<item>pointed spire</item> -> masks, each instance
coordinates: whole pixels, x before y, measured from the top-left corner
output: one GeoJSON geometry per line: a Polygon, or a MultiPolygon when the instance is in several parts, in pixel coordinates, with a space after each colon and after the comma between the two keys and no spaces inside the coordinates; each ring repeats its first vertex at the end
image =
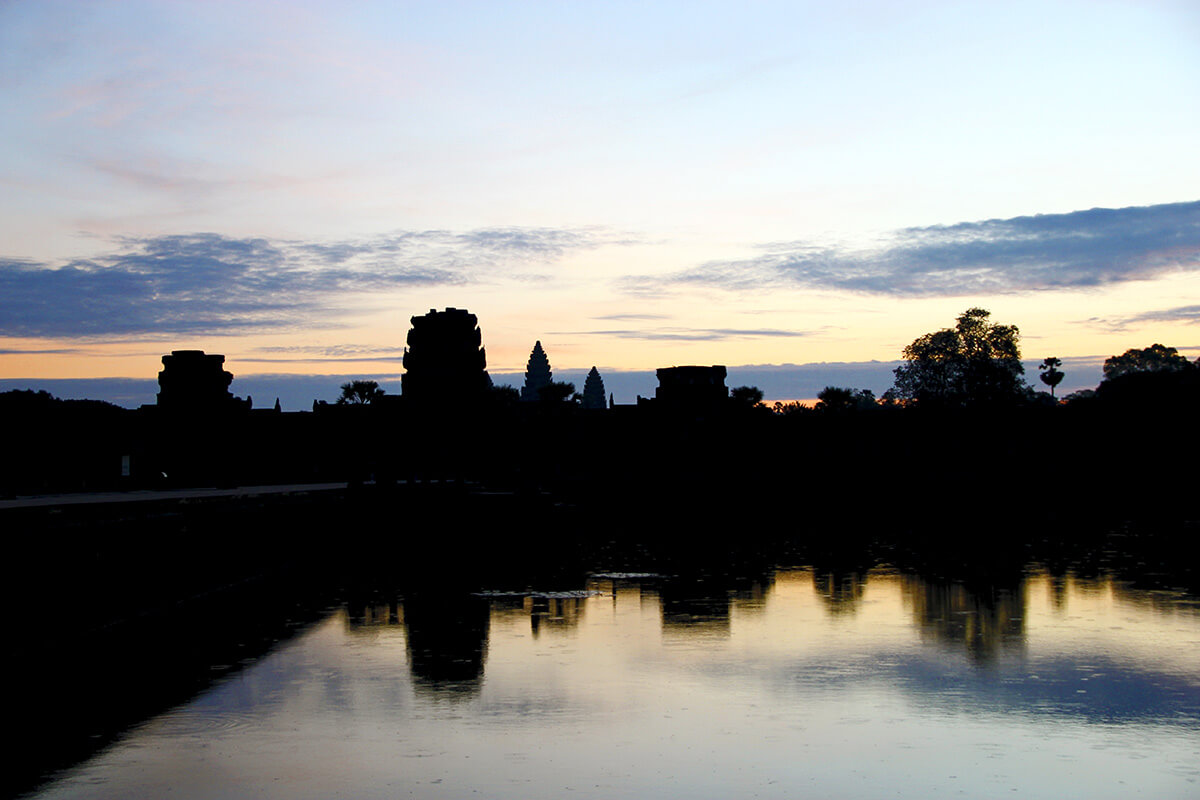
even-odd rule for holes
{"type": "Polygon", "coordinates": [[[521,401],[532,402],[539,400],[540,396],[540,390],[552,382],[552,376],[551,367],[547,356],[539,340],[535,344],[528,361],[524,385],[521,391],[521,401]]]}
{"type": "Polygon", "coordinates": [[[584,385],[582,405],[584,409],[605,409],[605,390],[603,381],[596,367],[594,365],[587,375],[584,385]]]}

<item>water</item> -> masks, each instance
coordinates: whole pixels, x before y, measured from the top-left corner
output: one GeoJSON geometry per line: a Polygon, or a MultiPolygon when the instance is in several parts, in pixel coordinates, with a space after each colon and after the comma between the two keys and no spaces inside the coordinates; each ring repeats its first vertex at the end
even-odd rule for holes
{"type": "Polygon", "coordinates": [[[338,604],[318,623],[190,700],[129,730],[114,744],[40,787],[38,798],[371,798],[932,797],[1011,798],[1200,797],[1200,605],[1191,595],[1134,589],[1110,579],[1028,573],[1002,586],[938,582],[890,570],[834,573],[785,568],[740,581],[625,575],[594,576],[567,592],[388,595],[338,604]]]}

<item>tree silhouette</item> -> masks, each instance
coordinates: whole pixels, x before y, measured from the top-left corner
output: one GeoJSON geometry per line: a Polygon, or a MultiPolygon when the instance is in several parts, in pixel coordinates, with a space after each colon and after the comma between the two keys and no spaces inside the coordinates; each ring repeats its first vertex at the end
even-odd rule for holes
{"type": "Polygon", "coordinates": [[[978,307],[968,309],[956,319],[956,327],[925,334],[906,347],[902,353],[906,362],[895,370],[895,384],[889,396],[923,405],[947,407],[1017,402],[1028,391],[1023,379],[1024,369],[1020,360],[1018,327],[989,322],[990,312],[978,307]]]}
{"type": "Polygon", "coordinates": [[[1042,382],[1050,387],[1052,399],[1055,394],[1055,388],[1063,379],[1064,373],[1057,369],[1062,363],[1060,359],[1056,357],[1047,357],[1039,367],[1040,373],[1039,377],[1042,382]]]}
{"type": "Polygon", "coordinates": [[[771,408],[772,413],[776,415],[783,416],[802,415],[812,412],[814,409],[798,401],[793,401],[785,403],[781,401],[776,401],[771,408]]]}
{"type": "Polygon", "coordinates": [[[827,386],[818,395],[818,401],[814,409],[821,411],[832,412],[858,410],[866,410],[874,407],[878,404],[871,389],[857,390],[846,388],[827,386]]]}
{"type": "Polygon", "coordinates": [[[1133,374],[1151,372],[1179,372],[1189,370],[1192,366],[1187,358],[1179,354],[1176,348],[1156,343],[1145,349],[1129,349],[1124,354],[1107,358],[1102,367],[1105,381],[1133,374]]]}
{"type": "Polygon", "coordinates": [[[1141,406],[1146,412],[1155,407],[1159,412],[1168,407],[1184,407],[1200,401],[1200,370],[1174,348],[1155,344],[1147,348],[1127,350],[1124,354],[1107,359],[1103,365],[1104,377],[1097,389],[1097,396],[1106,402],[1129,406],[1141,406]]]}
{"type": "Polygon", "coordinates": [[[764,396],[763,391],[757,387],[753,386],[741,386],[730,389],[730,397],[734,404],[740,407],[753,408],[761,404],[764,396]]]}
{"type": "Polygon", "coordinates": [[[573,399],[575,395],[575,387],[573,383],[567,382],[552,381],[542,386],[538,390],[538,398],[540,403],[553,404],[565,402],[573,399]]]}
{"type": "Polygon", "coordinates": [[[381,389],[376,381],[364,380],[355,380],[341,385],[341,395],[335,402],[339,405],[363,405],[370,404],[385,395],[385,391],[381,389]]]}
{"type": "Polygon", "coordinates": [[[520,400],[520,391],[514,387],[507,385],[492,386],[489,392],[489,396],[493,405],[502,408],[513,408],[520,400]]]}

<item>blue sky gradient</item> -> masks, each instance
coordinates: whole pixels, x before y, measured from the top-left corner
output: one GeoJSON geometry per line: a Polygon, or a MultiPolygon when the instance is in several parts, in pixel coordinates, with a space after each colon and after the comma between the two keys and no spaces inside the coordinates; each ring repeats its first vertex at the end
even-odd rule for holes
{"type": "Polygon", "coordinates": [[[633,373],[681,363],[795,364],[891,362],[908,342],[976,305],[1021,328],[1026,356],[1096,359],[1159,341],[1200,356],[1200,163],[1194,145],[1200,117],[1200,6],[1181,1],[946,3],[554,4],[133,1],[106,3],[51,1],[0,3],[0,345],[0,379],[153,378],[161,353],[187,347],[225,353],[243,374],[329,375],[396,357],[412,315],[452,305],[478,313],[493,369],[518,372],[537,338],[564,368],[584,370],[595,364],[633,373]]]}

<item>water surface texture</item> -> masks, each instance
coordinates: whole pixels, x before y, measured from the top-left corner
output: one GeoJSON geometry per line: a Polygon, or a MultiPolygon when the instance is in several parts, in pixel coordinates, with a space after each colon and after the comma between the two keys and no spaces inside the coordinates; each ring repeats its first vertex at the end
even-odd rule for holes
{"type": "Polygon", "coordinates": [[[300,798],[759,797],[1200,798],[1200,616],[1195,598],[1164,592],[1140,592],[1110,580],[1027,574],[1002,587],[938,583],[891,571],[831,574],[798,569],[777,571],[737,586],[642,575],[594,576],[576,591],[423,595],[348,602],[315,626],[181,706],[141,724],[99,754],[45,784],[34,796],[46,798],[300,798]]]}

